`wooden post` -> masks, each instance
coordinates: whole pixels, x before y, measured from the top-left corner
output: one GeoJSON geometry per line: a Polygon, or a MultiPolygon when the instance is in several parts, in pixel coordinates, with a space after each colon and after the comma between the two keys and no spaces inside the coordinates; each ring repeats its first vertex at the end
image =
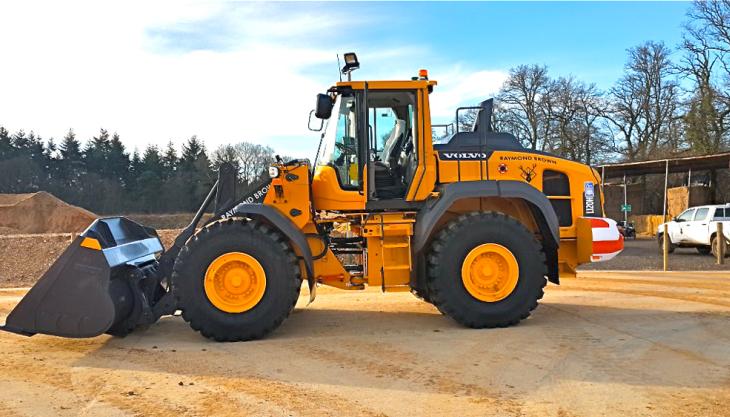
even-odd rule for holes
{"type": "Polygon", "coordinates": [[[664,233],[662,236],[662,253],[664,257],[664,271],[669,271],[669,225],[666,223],[664,223],[664,233]]]}
{"type": "Polygon", "coordinates": [[[723,230],[723,222],[719,221],[717,223],[717,233],[716,238],[718,246],[717,251],[717,264],[721,265],[724,264],[724,259],[726,251],[726,241],[723,230]]]}
{"type": "Polygon", "coordinates": [[[663,222],[667,222],[667,199],[668,179],[669,167],[668,160],[666,160],[665,163],[665,173],[664,188],[663,209],[663,222]]]}
{"type": "Polygon", "coordinates": [[[623,176],[624,200],[624,205],[623,209],[624,213],[624,225],[626,225],[628,220],[627,215],[628,217],[628,212],[624,209],[627,204],[627,187],[626,180],[626,176],[625,172],[623,176]]]}

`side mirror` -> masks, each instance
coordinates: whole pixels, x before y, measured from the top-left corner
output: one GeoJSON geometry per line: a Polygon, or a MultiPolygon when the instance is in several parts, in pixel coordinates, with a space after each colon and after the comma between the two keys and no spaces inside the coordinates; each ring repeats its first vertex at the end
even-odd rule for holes
{"type": "Polygon", "coordinates": [[[320,119],[329,119],[332,113],[333,104],[332,100],[330,96],[326,94],[318,94],[316,104],[315,116],[320,119]]]}
{"type": "Polygon", "coordinates": [[[308,127],[309,130],[314,131],[321,131],[323,127],[324,123],[324,119],[319,119],[319,126],[312,127],[312,116],[315,112],[315,110],[311,110],[309,114],[308,127]]]}

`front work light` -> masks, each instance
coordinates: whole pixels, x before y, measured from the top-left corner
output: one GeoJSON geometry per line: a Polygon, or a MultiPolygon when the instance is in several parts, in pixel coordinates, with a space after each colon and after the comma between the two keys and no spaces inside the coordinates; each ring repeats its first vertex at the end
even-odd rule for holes
{"type": "Polygon", "coordinates": [[[344,53],[344,58],[345,64],[341,70],[342,74],[348,74],[352,71],[359,68],[359,63],[356,55],[354,52],[344,53]]]}
{"type": "Polygon", "coordinates": [[[272,178],[277,178],[279,175],[279,170],[278,168],[274,166],[270,166],[268,169],[269,176],[272,178]]]}

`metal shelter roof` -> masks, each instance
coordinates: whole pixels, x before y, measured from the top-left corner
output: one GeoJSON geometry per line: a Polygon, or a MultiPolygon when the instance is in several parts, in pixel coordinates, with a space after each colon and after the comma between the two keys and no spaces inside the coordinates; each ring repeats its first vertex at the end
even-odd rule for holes
{"type": "Polygon", "coordinates": [[[730,168],[730,152],[725,152],[711,155],[673,158],[636,162],[630,162],[601,165],[597,167],[604,179],[624,177],[622,175],[633,176],[649,174],[664,174],[667,167],[670,173],[717,169],[726,169],[730,168]]]}

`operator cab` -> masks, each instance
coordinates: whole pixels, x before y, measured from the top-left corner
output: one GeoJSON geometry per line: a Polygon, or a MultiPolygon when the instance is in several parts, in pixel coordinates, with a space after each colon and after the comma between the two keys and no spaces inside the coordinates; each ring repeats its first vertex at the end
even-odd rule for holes
{"type": "MultiPolygon", "coordinates": [[[[315,116],[323,120],[324,133],[316,161],[313,187],[329,187],[321,196],[331,196],[341,202],[349,194],[353,199],[360,198],[363,203],[405,200],[416,175],[418,167],[418,139],[423,133],[418,129],[431,130],[419,123],[419,94],[423,94],[424,86],[436,84],[432,82],[424,83],[425,77],[406,81],[341,82],[329,90],[327,95],[319,94],[315,116]],[[338,189],[334,189],[333,176],[338,189]],[[323,96],[329,97],[329,105],[323,96]]],[[[317,197],[321,200],[330,197],[317,197]]]]}
{"type": "Polygon", "coordinates": [[[369,189],[368,198],[372,200],[393,199],[404,198],[416,167],[416,159],[415,154],[417,134],[416,129],[416,91],[392,90],[385,91],[370,90],[366,92],[343,92],[336,95],[332,114],[327,122],[320,153],[317,159],[318,165],[330,166],[336,171],[338,183],[343,190],[363,190],[363,178],[361,166],[367,166],[366,174],[373,176],[369,189]]]}

